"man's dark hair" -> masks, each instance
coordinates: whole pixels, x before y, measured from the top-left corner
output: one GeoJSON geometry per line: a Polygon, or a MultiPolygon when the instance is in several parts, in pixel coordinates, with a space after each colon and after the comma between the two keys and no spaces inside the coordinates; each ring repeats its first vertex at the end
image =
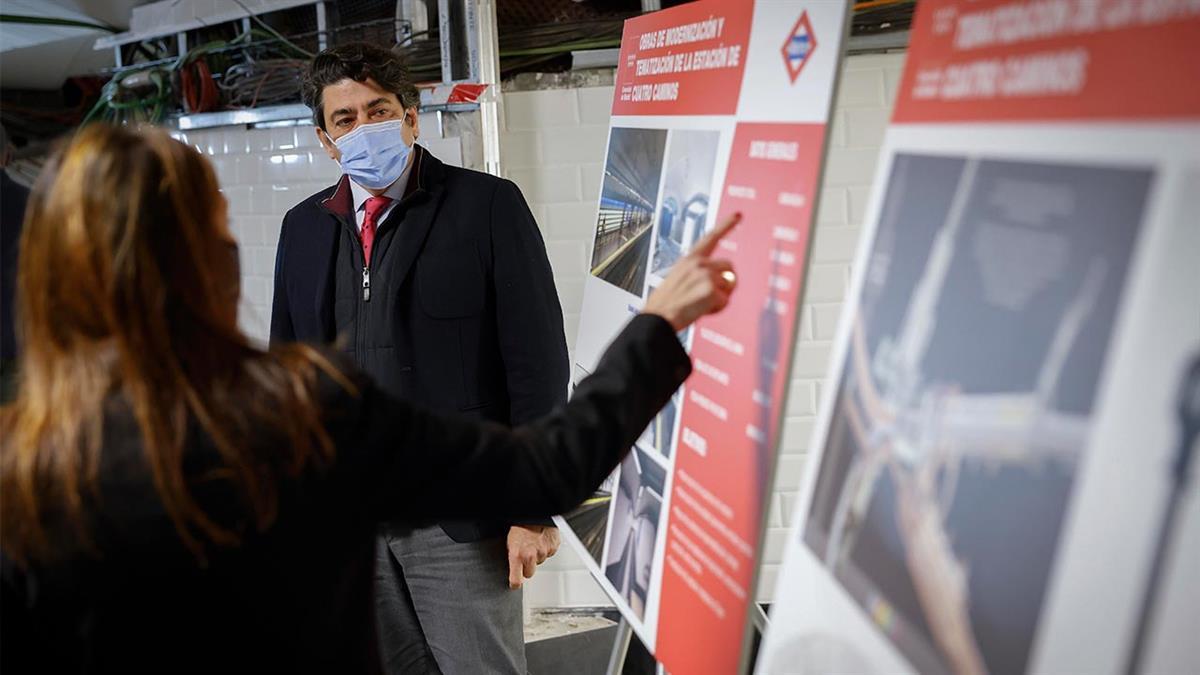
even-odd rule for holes
{"type": "Polygon", "coordinates": [[[313,111],[314,121],[322,130],[326,130],[323,112],[323,89],[347,78],[360,82],[371,78],[383,89],[396,95],[404,109],[419,106],[420,100],[418,89],[412,82],[410,75],[400,56],[389,50],[369,43],[357,42],[342,45],[324,50],[315,56],[303,81],[301,90],[303,102],[313,111]]]}

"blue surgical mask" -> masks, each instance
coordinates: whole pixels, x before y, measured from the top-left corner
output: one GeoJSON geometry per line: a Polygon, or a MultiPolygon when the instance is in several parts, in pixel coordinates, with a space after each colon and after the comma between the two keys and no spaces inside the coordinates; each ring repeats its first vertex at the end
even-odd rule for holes
{"type": "Polygon", "coordinates": [[[340,163],[343,170],[357,184],[369,189],[385,189],[399,178],[408,162],[411,148],[404,140],[401,134],[404,120],[391,120],[383,122],[362,125],[336,140],[335,144],[341,153],[340,163]]]}

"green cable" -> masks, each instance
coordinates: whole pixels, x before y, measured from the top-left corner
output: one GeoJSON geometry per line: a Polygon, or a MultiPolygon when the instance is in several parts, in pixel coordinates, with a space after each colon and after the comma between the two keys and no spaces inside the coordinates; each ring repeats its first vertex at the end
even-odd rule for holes
{"type": "Polygon", "coordinates": [[[249,10],[241,0],[232,0],[249,15],[251,19],[260,25],[275,37],[298,52],[300,54],[307,58],[313,58],[313,54],[296,45],[267,24],[255,14],[249,10]]]}

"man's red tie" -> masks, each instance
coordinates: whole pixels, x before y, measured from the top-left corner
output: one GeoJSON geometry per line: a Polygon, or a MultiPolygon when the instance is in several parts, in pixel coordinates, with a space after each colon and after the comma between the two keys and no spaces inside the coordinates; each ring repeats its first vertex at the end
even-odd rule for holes
{"type": "Polygon", "coordinates": [[[361,235],[365,266],[370,266],[371,253],[379,217],[393,200],[387,196],[374,196],[368,198],[365,203],[365,211],[361,235]]]}

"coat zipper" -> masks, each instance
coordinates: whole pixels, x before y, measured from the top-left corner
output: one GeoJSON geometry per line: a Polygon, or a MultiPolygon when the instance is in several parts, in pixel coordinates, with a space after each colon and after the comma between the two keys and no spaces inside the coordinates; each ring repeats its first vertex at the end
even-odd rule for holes
{"type": "Polygon", "coordinates": [[[371,286],[370,271],[368,266],[364,265],[362,272],[362,286],[363,302],[369,302],[371,297],[371,286]]]}

